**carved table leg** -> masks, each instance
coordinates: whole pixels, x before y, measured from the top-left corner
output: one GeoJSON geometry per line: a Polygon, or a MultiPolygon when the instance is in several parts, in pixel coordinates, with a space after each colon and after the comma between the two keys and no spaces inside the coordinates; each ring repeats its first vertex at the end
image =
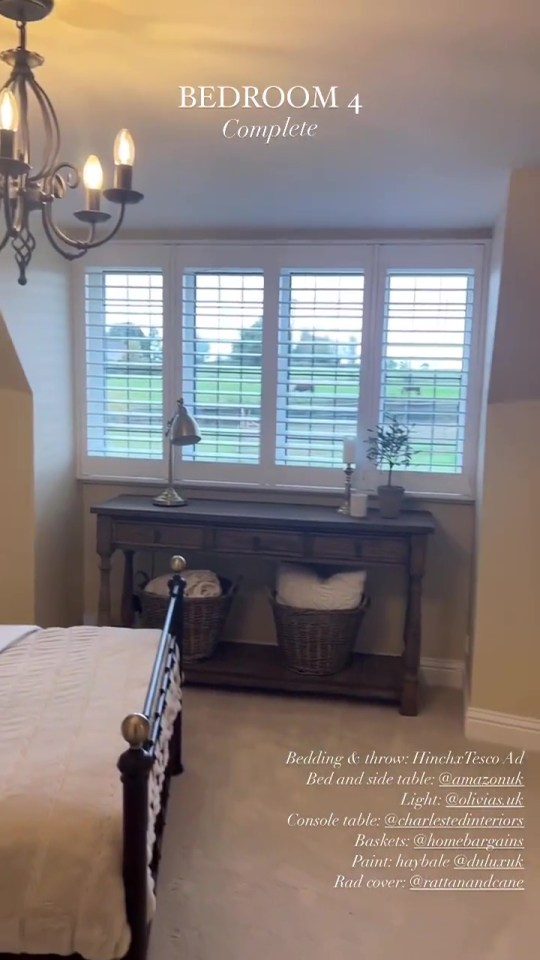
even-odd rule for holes
{"type": "Polygon", "coordinates": [[[121,605],[121,623],[123,627],[132,627],[134,618],[133,601],[133,550],[124,550],[124,566],[121,605]]]}
{"type": "Polygon", "coordinates": [[[97,524],[97,542],[96,547],[99,558],[100,581],[99,586],[98,609],[97,621],[99,626],[111,624],[111,595],[110,582],[111,558],[113,550],[112,545],[111,525],[109,517],[98,517],[97,524]]]}
{"type": "Polygon", "coordinates": [[[421,641],[422,593],[422,581],[425,568],[426,538],[422,536],[412,536],[410,543],[407,594],[407,606],[404,633],[403,664],[403,675],[400,705],[400,714],[414,717],[418,712],[418,693],[421,641]]]}

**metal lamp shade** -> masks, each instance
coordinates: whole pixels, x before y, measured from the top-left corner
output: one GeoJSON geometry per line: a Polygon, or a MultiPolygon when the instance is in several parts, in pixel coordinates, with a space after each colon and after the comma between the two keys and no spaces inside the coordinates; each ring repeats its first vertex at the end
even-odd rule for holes
{"type": "Polygon", "coordinates": [[[184,506],[187,502],[175,489],[173,483],[173,446],[192,446],[201,441],[201,434],[197,422],[186,409],[181,398],[177,403],[177,410],[174,416],[169,422],[166,434],[169,441],[169,454],[168,487],[157,497],[152,502],[157,506],[168,507],[184,506]]]}
{"type": "Polygon", "coordinates": [[[187,410],[182,399],[178,401],[178,408],[170,426],[169,437],[169,442],[175,446],[187,446],[197,444],[201,439],[201,435],[200,430],[196,421],[187,410]]]}

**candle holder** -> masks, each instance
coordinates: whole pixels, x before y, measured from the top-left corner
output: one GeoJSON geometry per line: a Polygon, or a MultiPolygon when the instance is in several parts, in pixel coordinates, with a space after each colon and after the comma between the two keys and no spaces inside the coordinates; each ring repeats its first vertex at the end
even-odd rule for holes
{"type": "Polygon", "coordinates": [[[351,516],[351,503],[352,479],[355,467],[350,463],[348,463],[344,469],[345,481],[345,498],[343,503],[336,511],[342,515],[351,516]]]}

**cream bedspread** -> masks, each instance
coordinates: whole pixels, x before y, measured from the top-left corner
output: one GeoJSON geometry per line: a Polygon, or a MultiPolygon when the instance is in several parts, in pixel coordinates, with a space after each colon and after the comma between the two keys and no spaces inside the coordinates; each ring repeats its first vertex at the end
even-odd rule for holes
{"type": "Polygon", "coordinates": [[[65,955],[77,952],[90,960],[108,960],[125,955],[130,942],[121,869],[122,841],[122,790],[116,760],[126,746],[119,730],[124,715],[142,708],[159,639],[159,631],[116,628],[77,627],[69,629],[36,630],[0,654],[0,952],[54,953],[65,955]]]}

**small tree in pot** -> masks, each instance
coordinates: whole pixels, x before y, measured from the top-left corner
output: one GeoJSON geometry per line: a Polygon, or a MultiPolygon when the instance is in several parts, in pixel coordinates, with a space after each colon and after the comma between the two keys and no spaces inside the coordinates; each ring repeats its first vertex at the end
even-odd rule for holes
{"type": "Polygon", "coordinates": [[[367,450],[367,459],[380,467],[385,467],[388,471],[387,483],[377,488],[381,516],[385,518],[396,518],[401,511],[404,493],[404,487],[397,485],[392,485],[392,473],[396,467],[409,467],[414,453],[410,444],[411,428],[400,423],[397,417],[391,416],[383,423],[372,429],[368,429],[367,450]]]}

